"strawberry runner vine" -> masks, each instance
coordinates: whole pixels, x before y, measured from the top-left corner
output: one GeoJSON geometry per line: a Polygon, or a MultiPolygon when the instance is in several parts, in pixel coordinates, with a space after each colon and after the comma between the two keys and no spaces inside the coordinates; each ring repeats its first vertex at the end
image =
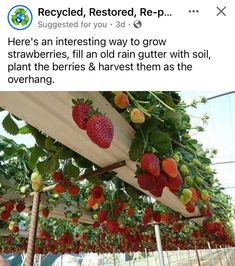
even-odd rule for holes
{"type": "MultiPolygon", "coordinates": [[[[178,93],[174,92],[100,92],[108,101],[135,130],[135,136],[130,147],[129,158],[137,163],[136,179],[139,185],[143,190],[148,190],[153,196],[160,197],[165,187],[174,193],[185,206],[187,212],[193,212],[197,206],[205,220],[202,228],[159,203],[151,201],[145,194],[117,178],[115,172],[111,172],[76,182],[72,181],[79,175],[93,171],[99,167],[28,124],[19,127],[19,119],[11,114],[7,113],[2,125],[10,134],[30,134],[35,138],[36,144],[32,149],[3,137],[0,138],[1,156],[1,185],[0,192],[2,196],[7,195],[11,199],[14,194],[26,195],[32,191],[39,191],[44,187],[55,184],[55,189],[45,193],[40,209],[39,232],[36,247],[38,253],[54,252],[111,252],[110,246],[119,252],[132,251],[155,250],[155,241],[153,229],[149,223],[153,221],[160,224],[163,234],[163,247],[168,250],[181,249],[193,247],[195,242],[200,247],[206,247],[208,239],[214,245],[226,244],[234,246],[234,233],[230,222],[233,216],[232,204],[215,177],[215,172],[211,167],[211,157],[216,151],[206,151],[194,138],[190,136],[192,128],[187,110],[188,106],[182,102],[178,93]],[[93,222],[92,226],[79,223],[82,212],[82,206],[91,211],[93,222]],[[68,221],[64,221],[51,217],[51,213],[60,203],[64,203],[64,215],[68,221]]],[[[115,125],[110,119],[108,114],[102,114],[96,110],[89,99],[74,99],[70,115],[80,130],[85,130],[88,138],[102,149],[109,149],[115,136],[115,125]]],[[[10,235],[2,239],[0,248],[5,252],[9,251],[20,252],[26,248],[28,240],[22,240],[19,231],[19,227],[28,227],[30,217],[24,214],[25,208],[30,208],[30,202],[12,200],[1,206],[1,227],[9,230],[10,235]]],[[[190,106],[196,107],[207,101],[203,98],[199,101],[194,101],[190,106]]],[[[209,117],[203,116],[201,120],[205,121],[209,117]]],[[[200,131],[204,129],[199,126],[195,129],[200,131]]]]}

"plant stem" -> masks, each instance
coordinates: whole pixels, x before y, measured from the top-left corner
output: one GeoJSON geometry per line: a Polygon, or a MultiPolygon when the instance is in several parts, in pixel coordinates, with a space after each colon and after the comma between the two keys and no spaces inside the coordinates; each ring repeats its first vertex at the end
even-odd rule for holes
{"type": "Polygon", "coordinates": [[[169,106],[158,97],[155,93],[150,91],[150,94],[155,98],[167,108],[172,111],[175,111],[175,109],[174,109],[169,106]]]}

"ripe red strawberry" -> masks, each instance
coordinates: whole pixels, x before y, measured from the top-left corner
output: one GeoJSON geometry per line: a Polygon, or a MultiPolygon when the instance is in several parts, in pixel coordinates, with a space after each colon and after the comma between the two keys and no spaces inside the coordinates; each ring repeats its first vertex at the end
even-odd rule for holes
{"type": "Polygon", "coordinates": [[[75,225],[79,223],[79,217],[75,216],[76,217],[72,217],[71,222],[74,226],[75,225]]]}
{"type": "Polygon", "coordinates": [[[137,177],[137,181],[140,187],[141,188],[145,190],[150,190],[155,187],[157,182],[156,181],[156,177],[149,173],[142,173],[144,174],[139,174],[137,177]]]}
{"type": "Polygon", "coordinates": [[[100,210],[98,214],[98,218],[97,219],[99,223],[102,223],[107,220],[108,216],[108,211],[106,210],[100,210]]]}
{"type": "Polygon", "coordinates": [[[127,211],[128,217],[130,217],[134,216],[135,212],[134,208],[130,207],[129,207],[127,211]]]}
{"type": "Polygon", "coordinates": [[[186,209],[189,213],[193,213],[195,210],[195,206],[193,204],[189,203],[186,205],[186,209]]]}
{"type": "Polygon", "coordinates": [[[42,216],[45,218],[47,218],[49,215],[49,209],[47,208],[43,208],[41,211],[42,216]]]}
{"type": "Polygon", "coordinates": [[[7,243],[8,245],[12,245],[13,240],[14,240],[12,236],[8,236],[7,239],[7,243]]]}
{"type": "Polygon", "coordinates": [[[207,232],[212,234],[216,232],[216,224],[212,222],[204,222],[203,224],[204,228],[208,231],[207,232]]]}
{"type": "Polygon", "coordinates": [[[145,209],[145,211],[144,216],[148,217],[152,217],[153,216],[153,212],[152,208],[148,207],[145,209]]]}
{"type": "Polygon", "coordinates": [[[98,228],[100,225],[100,223],[96,221],[92,224],[93,229],[94,228],[98,228]]]}
{"type": "Polygon", "coordinates": [[[53,179],[57,182],[59,182],[63,181],[64,177],[63,178],[63,173],[58,171],[54,172],[52,175],[53,179]]]}
{"type": "Polygon", "coordinates": [[[3,221],[7,221],[9,218],[11,214],[9,211],[5,210],[4,211],[3,210],[1,214],[1,218],[3,221]]]}
{"type": "Polygon", "coordinates": [[[153,215],[153,220],[158,223],[161,222],[161,214],[157,212],[156,211],[153,215]]]}
{"type": "Polygon", "coordinates": [[[110,119],[107,117],[103,115],[94,115],[88,120],[87,125],[87,134],[92,141],[102,148],[106,149],[109,148],[113,139],[114,133],[114,128],[112,123],[110,119]]]}
{"type": "Polygon", "coordinates": [[[153,195],[157,197],[161,197],[162,194],[165,186],[166,186],[167,182],[166,176],[162,171],[158,177],[155,177],[156,181],[156,183],[154,187],[150,190],[149,190],[153,195]]]}
{"type": "Polygon", "coordinates": [[[173,232],[176,232],[177,233],[181,231],[183,227],[183,224],[177,223],[179,224],[174,224],[172,228],[173,232]]]}
{"type": "Polygon", "coordinates": [[[101,195],[102,197],[104,193],[103,191],[103,187],[99,186],[101,185],[98,185],[94,186],[91,190],[91,197],[95,199],[97,199],[101,198],[101,195]]]}
{"type": "Polygon", "coordinates": [[[192,186],[190,189],[192,193],[192,198],[190,202],[191,204],[195,205],[196,204],[198,200],[197,193],[196,188],[195,190],[192,186]]]}
{"type": "Polygon", "coordinates": [[[81,102],[73,106],[72,115],[73,119],[79,128],[86,130],[87,126],[87,122],[89,118],[89,112],[93,112],[94,111],[91,105],[88,104],[83,102],[81,102]]]}
{"type": "Polygon", "coordinates": [[[152,153],[145,153],[141,158],[140,160],[141,164],[141,168],[145,170],[153,175],[157,177],[160,175],[160,163],[158,157],[156,156],[152,153]]]}
{"type": "Polygon", "coordinates": [[[10,212],[14,209],[14,205],[13,202],[9,201],[10,202],[6,202],[4,205],[5,210],[9,212],[10,212]]]}
{"type": "Polygon", "coordinates": [[[14,225],[12,229],[12,232],[15,234],[19,232],[19,227],[16,225],[14,225]]]}
{"type": "Polygon", "coordinates": [[[167,182],[166,186],[168,187],[170,191],[174,193],[177,192],[183,183],[183,180],[180,174],[178,173],[176,177],[175,178],[169,177],[171,176],[166,175],[167,182]]]}
{"type": "Polygon", "coordinates": [[[106,227],[109,232],[109,233],[113,234],[117,234],[119,231],[119,225],[117,221],[115,220],[111,220],[107,222],[106,227]]]}
{"type": "Polygon", "coordinates": [[[157,197],[161,197],[163,192],[164,188],[159,188],[161,189],[156,189],[150,190],[150,192],[153,196],[157,197]]]}
{"type": "Polygon", "coordinates": [[[61,194],[65,192],[65,188],[64,185],[59,183],[58,185],[57,183],[54,189],[56,192],[56,193],[61,194]]]}
{"type": "Polygon", "coordinates": [[[171,177],[173,177],[173,178],[177,176],[178,175],[178,171],[177,164],[175,160],[171,158],[167,158],[162,161],[162,169],[165,173],[171,177]]]}
{"type": "Polygon", "coordinates": [[[77,196],[80,191],[80,188],[78,186],[74,185],[70,185],[69,189],[68,190],[69,194],[72,196],[77,196]]]}
{"type": "Polygon", "coordinates": [[[24,211],[25,207],[25,203],[24,202],[20,202],[16,205],[16,209],[18,213],[22,213],[20,212],[24,211]]]}

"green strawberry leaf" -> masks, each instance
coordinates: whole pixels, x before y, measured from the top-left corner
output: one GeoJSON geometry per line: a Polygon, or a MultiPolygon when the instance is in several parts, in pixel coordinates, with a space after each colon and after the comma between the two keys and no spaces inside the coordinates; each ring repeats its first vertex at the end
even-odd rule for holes
{"type": "Polygon", "coordinates": [[[77,156],[79,157],[75,158],[75,161],[78,166],[82,168],[91,168],[93,165],[94,164],[82,156],[77,156]]]}
{"type": "Polygon", "coordinates": [[[135,138],[132,142],[129,152],[129,158],[134,161],[137,161],[141,156],[144,152],[144,148],[145,146],[144,142],[137,138],[135,138]]]}
{"type": "Polygon", "coordinates": [[[173,111],[168,109],[166,109],[164,113],[163,119],[166,121],[168,121],[172,123],[176,128],[181,125],[183,115],[182,111],[175,109],[177,110],[173,111]]]}
{"type": "Polygon", "coordinates": [[[47,176],[49,175],[55,171],[59,168],[59,160],[58,160],[54,157],[52,156],[48,158],[42,162],[37,163],[37,168],[41,175],[42,174],[43,176],[47,176]]]}
{"type": "Polygon", "coordinates": [[[45,152],[38,146],[36,146],[32,148],[31,153],[29,159],[29,165],[32,170],[35,168],[38,161],[38,159],[44,155],[45,155],[45,152]]]}
{"type": "Polygon", "coordinates": [[[48,136],[49,137],[46,137],[44,146],[46,150],[51,151],[56,151],[57,149],[57,148],[54,144],[55,140],[52,138],[48,136]]]}
{"type": "Polygon", "coordinates": [[[160,130],[154,132],[150,135],[149,140],[152,145],[156,150],[158,154],[162,156],[168,154],[172,154],[172,152],[173,152],[170,138],[168,134],[160,131],[160,130]]]}
{"type": "Polygon", "coordinates": [[[31,133],[29,125],[26,125],[22,127],[19,129],[19,134],[24,134],[22,135],[26,134],[30,134],[31,133]]]}
{"type": "Polygon", "coordinates": [[[113,200],[114,198],[114,200],[119,199],[123,201],[124,202],[128,201],[128,197],[124,190],[123,189],[120,189],[116,190],[116,192],[114,194],[113,200]]]}
{"type": "Polygon", "coordinates": [[[65,164],[64,171],[67,176],[67,177],[72,178],[76,178],[78,177],[80,173],[80,169],[71,162],[73,161],[69,161],[66,165],[65,164]]]}
{"type": "Polygon", "coordinates": [[[8,113],[8,114],[4,119],[2,123],[2,124],[4,128],[9,134],[13,135],[17,135],[19,131],[19,127],[18,126],[13,119],[10,113],[8,113]]]}

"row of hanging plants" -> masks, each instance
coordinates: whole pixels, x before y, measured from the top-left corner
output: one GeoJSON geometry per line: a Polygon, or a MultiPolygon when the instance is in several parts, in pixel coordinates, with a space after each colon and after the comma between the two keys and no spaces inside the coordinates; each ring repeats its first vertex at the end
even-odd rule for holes
{"type": "MultiPolygon", "coordinates": [[[[193,248],[195,243],[198,247],[205,248],[208,240],[213,245],[234,245],[234,234],[231,222],[233,215],[233,208],[229,197],[224,193],[222,188],[215,176],[215,172],[211,167],[211,158],[216,152],[206,150],[191,136],[192,130],[203,131],[203,126],[192,127],[190,123],[190,117],[187,113],[187,107],[194,107],[207,101],[203,98],[186,105],[175,92],[102,92],[103,95],[123,117],[136,131],[129,153],[130,160],[136,161],[137,169],[135,178],[142,189],[150,192],[154,197],[160,197],[164,189],[168,189],[178,197],[189,213],[199,208],[201,214],[204,218],[203,227],[197,225],[159,203],[154,201],[140,191],[117,178],[116,173],[111,172],[76,182],[72,181],[79,176],[93,171],[100,168],[85,158],[11,114],[7,113],[2,125],[8,133],[13,135],[30,134],[35,138],[35,146],[31,148],[17,144],[13,141],[4,137],[0,137],[0,196],[10,200],[1,204],[0,225],[9,231],[10,236],[1,238],[1,249],[5,252],[20,252],[26,248],[28,239],[22,240],[19,232],[20,228],[28,229],[30,217],[24,213],[31,208],[31,201],[22,197],[33,191],[40,191],[45,187],[56,184],[55,188],[51,191],[43,193],[40,209],[40,222],[36,247],[39,253],[56,252],[112,252],[143,251],[145,247],[149,250],[156,250],[154,231],[151,222],[160,223],[164,248],[168,250],[193,248]],[[78,223],[84,208],[89,209],[94,225],[87,225],[78,223]],[[63,203],[65,221],[51,217],[51,212],[63,203]]],[[[78,130],[85,130],[89,139],[98,145],[100,149],[109,149],[115,136],[115,126],[109,118],[107,114],[103,114],[95,108],[89,99],[71,99],[73,103],[71,111],[71,119],[78,126],[78,130]]],[[[200,119],[204,122],[209,118],[205,115],[200,119]]]]}

